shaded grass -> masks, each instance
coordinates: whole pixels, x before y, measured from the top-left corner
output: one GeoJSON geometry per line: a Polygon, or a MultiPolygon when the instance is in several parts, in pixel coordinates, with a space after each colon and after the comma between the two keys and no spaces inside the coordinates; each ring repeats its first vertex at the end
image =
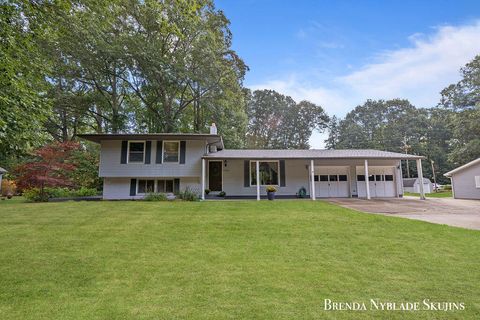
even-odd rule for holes
{"type": "Polygon", "coordinates": [[[480,232],[404,219],[359,213],[321,201],[227,201],[194,203],[178,202],[76,202],[33,204],[5,201],[0,207],[0,312],[4,319],[310,319],[404,318],[447,319],[475,319],[480,317],[480,270],[480,232]],[[371,298],[395,302],[423,300],[464,302],[467,310],[452,312],[385,312],[379,311],[355,312],[348,311],[326,312],[323,305],[326,298],[338,301],[367,301],[371,298]]]}

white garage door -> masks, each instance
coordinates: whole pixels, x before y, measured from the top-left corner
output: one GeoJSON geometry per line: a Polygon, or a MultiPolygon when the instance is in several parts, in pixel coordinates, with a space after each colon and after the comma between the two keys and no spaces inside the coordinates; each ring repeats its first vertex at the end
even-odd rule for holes
{"type": "Polygon", "coordinates": [[[348,167],[315,167],[315,177],[314,175],[316,195],[318,197],[349,197],[349,186],[348,167]]]}
{"type": "MultiPolygon", "coordinates": [[[[394,177],[394,168],[388,167],[369,167],[369,177],[368,177],[370,192],[370,196],[375,198],[386,197],[396,197],[396,193],[394,177]]],[[[357,185],[359,197],[366,197],[366,193],[365,176],[361,174],[357,174],[357,185]]],[[[363,167],[357,167],[357,173],[363,173],[364,171],[363,167]]]]}

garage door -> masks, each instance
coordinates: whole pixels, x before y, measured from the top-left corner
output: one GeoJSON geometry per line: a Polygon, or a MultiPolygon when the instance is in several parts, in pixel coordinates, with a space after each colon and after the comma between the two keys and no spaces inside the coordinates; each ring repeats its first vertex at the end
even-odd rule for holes
{"type": "Polygon", "coordinates": [[[349,189],[348,168],[342,167],[315,167],[315,177],[314,175],[316,195],[318,197],[349,197],[349,189]]]}
{"type": "MultiPolygon", "coordinates": [[[[388,197],[396,197],[396,193],[394,177],[394,168],[384,167],[369,167],[369,177],[368,177],[370,192],[370,196],[375,198],[388,197]]],[[[366,179],[364,175],[359,174],[357,177],[357,186],[359,194],[359,197],[366,197],[366,192],[365,179],[366,179]]],[[[357,167],[357,173],[365,172],[364,171],[363,167],[357,167]]]]}

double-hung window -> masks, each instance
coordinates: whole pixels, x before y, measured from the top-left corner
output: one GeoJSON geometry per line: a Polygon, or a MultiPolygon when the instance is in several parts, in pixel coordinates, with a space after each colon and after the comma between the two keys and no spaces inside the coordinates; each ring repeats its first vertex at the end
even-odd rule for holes
{"type": "Polygon", "coordinates": [[[180,145],[179,141],[164,141],[163,144],[163,162],[166,163],[178,163],[179,161],[179,153],[180,145]]]}
{"type": "MultiPolygon", "coordinates": [[[[279,185],[279,161],[259,161],[259,165],[260,185],[279,185]]],[[[257,186],[256,167],[256,161],[250,161],[250,186],[257,186]]]]}
{"type": "Polygon", "coordinates": [[[157,183],[157,192],[160,193],[173,193],[174,191],[174,181],[172,180],[158,180],[157,183]]]}
{"type": "Polygon", "coordinates": [[[143,163],[144,161],[145,149],[145,142],[141,141],[129,141],[128,146],[128,163],[143,163]]]}

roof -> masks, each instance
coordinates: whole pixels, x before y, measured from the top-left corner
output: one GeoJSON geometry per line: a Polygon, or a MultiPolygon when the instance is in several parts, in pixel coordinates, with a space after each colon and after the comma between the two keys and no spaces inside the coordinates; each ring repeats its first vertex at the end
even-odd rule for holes
{"type": "Polygon", "coordinates": [[[0,174],[2,174],[7,172],[7,170],[1,167],[0,168],[0,174]]]}
{"type": "Polygon", "coordinates": [[[454,174],[465,169],[478,164],[479,166],[480,164],[480,158],[477,158],[477,159],[465,164],[465,165],[459,167],[451,171],[444,174],[444,176],[449,177],[450,177],[454,174]]]}
{"type": "Polygon", "coordinates": [[[425,159],[422,156],[391,152],[367,149],[330,150],[330,149],[291,150],[248,149],[228,149],[205,155],[204,158],[238,159],[313,159],[317,158],[334,159],[341,159],[345,158],[356,159],[408,159],[412,160],[417,159],[425,159]]]}
{"type": "Polygon", "coordinates": [[[97,143],[106,140],[163,140],[161,139],[170,140],[180,139],[183,140],[206,140],[209,144],[216,145],[220,149],[224,148],[223,140],[221,136],[216,134],[187,133],[138,133],[134,134],[79,134],[78,137],[87,140],[97,143]]]}
{"type": "MultiPolygon", "coordinates": [[[[416,177],[418,178],[403,178],[403,186],[406,187],[413,187],[416,182],[420,178],[416,177]]],[[[424,184],[428,184],[432,182],[427,178],[423,178],[423,180],[424,184]]]]}

